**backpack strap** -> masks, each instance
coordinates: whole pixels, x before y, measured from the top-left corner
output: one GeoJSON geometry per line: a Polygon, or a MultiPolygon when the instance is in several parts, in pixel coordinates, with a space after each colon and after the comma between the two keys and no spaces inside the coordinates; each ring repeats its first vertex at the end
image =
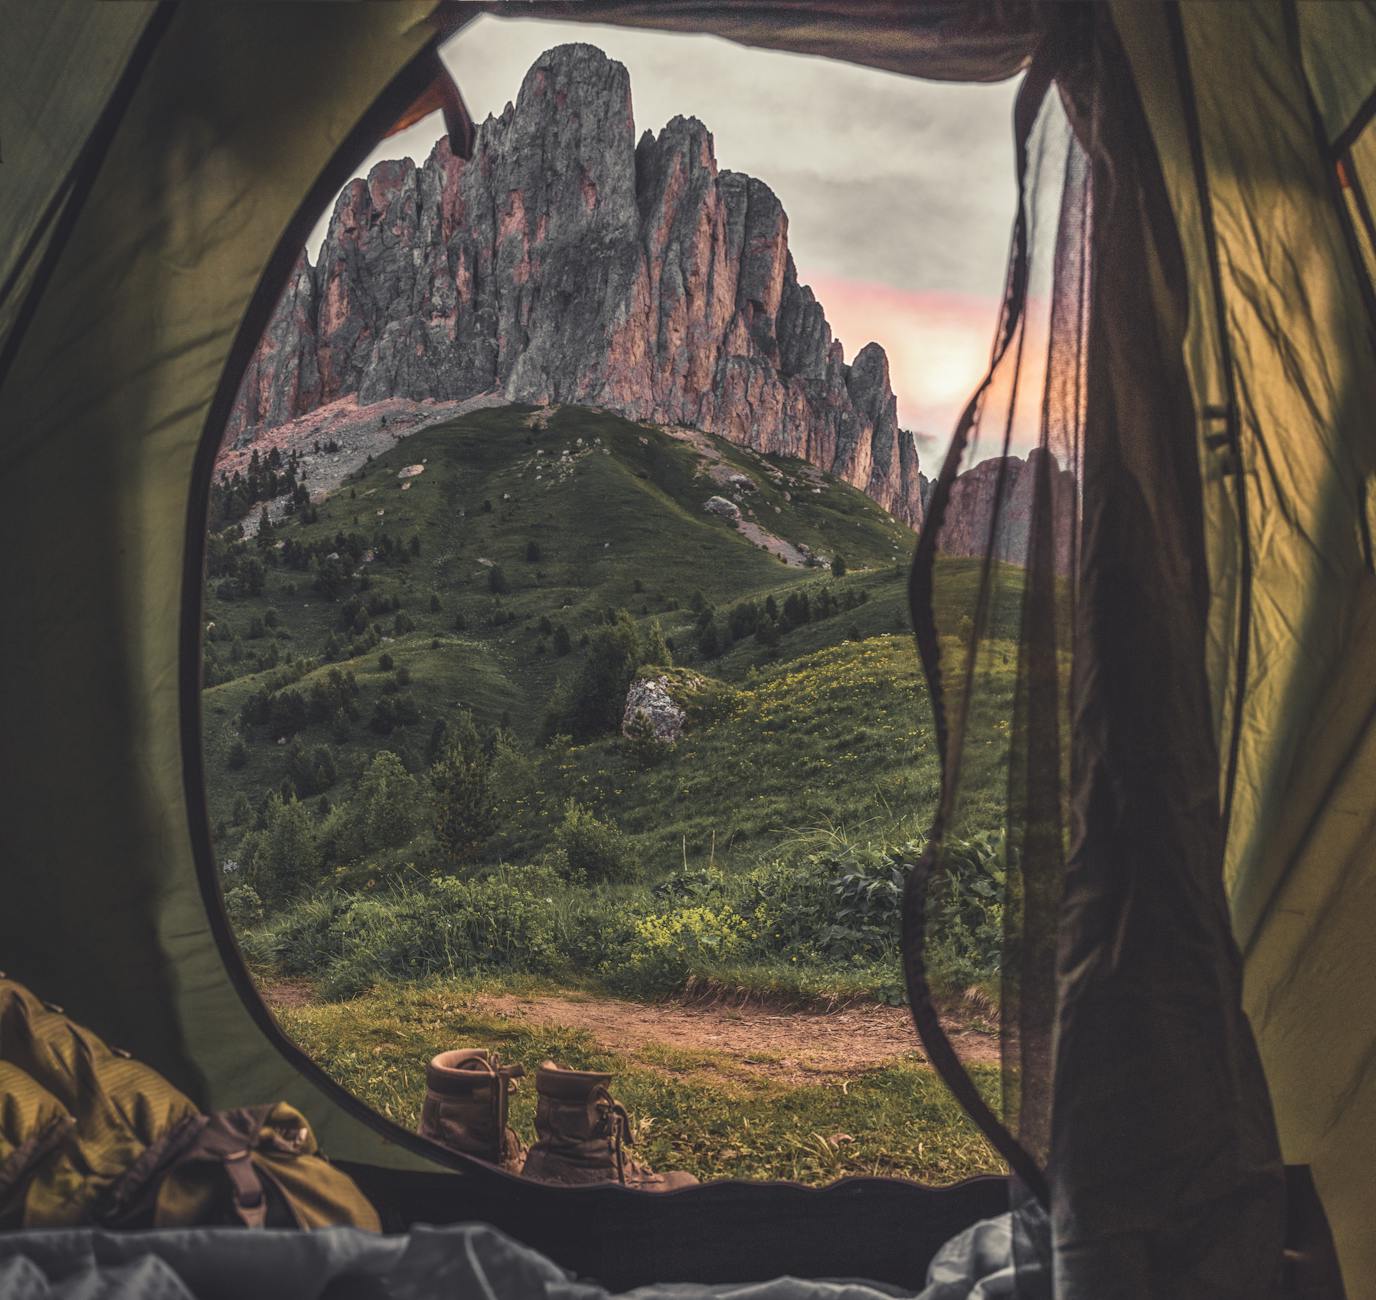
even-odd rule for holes
{"type": "MultiPolygon", "coordinates": [[[[207,1167],[222,1170],[228,1185],[233,1215],[244,1227],[261,1228],[268,1224],[268,1196],[254,1160],[254,1152],[263,1142],[266,1123],[273,1105],[229,1109],[203,1117],[195,1132],[164,1169],[156,1191],[153,1219],[154,1227],[168,1227],[207,1222],[205,1196],[195,1194],[195,1185],[203,1182],[207,1167]]],[[[296,1215],[286,1206],[294,1221],[296,1215]]]]}
{"type": "Polygon", "coordinates": [[[0,1061],[0,1228],[17,1226],[23,1217],[23,1207],[29,1185],[51,1153],[73,1133],[76,1122],[56,1098],[28,1075],[8,1062],[0,1061]]]}

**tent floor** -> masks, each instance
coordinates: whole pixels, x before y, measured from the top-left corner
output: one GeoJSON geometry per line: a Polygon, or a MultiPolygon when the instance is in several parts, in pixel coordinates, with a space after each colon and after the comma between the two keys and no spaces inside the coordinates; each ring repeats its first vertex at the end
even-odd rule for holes
{"type": "MultiPolygon", "coordinates": [[[[595,1279],[614,1291],[666,1281],[747,1282],[787,1275],[806,1278],[859,1277],[920,1290],[932,1255],[944,1242],[975,1221],[1004,1213],[1009,1205],[1006,1179],[989,1175],[939,1189],[891,1179],[850,1179],[821,1190],[783,1183],[719,1182],[668,1194],[635,1193],[616,1186],[554,1188],[499,1174],[477,1178],[456,1174],[400,1171],[340,1162],[379,1209],[386,1231],[402,1231],[417,1223],[445,1224],[469,1221],[487,1222],[582,1277],[595,1279]]],[[[1308,1166],[1287,1166],[1286,1278],[1280,1295],[1288,1300],[1344,1300],[1345,1293],[1331,1231],[1308,1166]]]]}
{"type": "Polygon", "coordinates": [[[400,1231],[416,1223],[442,1224],[478,1220],[490,1224],[579,1275],[617,1291],[657,1282],[746,1282],[788,1275],[807,1278],[856,1277],[919,1289],[931,1257],[944,1242],[973,1222],[1007,1211],[1007,1180],[990,1175],[948,1187],[932,1188],[892,1179],[852,1178],[820,1190],[787,1183],[718,1182],[671,1193],[642,1193],[612,1185],[562,1189],[497,1174],[479,1179],[456,1174],[404,1172],[338,1162],[379,1208],[385,1230],[400,1231]]]}

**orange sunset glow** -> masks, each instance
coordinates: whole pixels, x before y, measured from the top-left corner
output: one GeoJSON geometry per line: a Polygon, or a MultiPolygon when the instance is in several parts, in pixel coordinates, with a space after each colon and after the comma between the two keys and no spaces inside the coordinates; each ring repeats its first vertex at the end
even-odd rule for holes
{"type": "MultiPolygon", "coordinates": [[[[827,276],[810,276],[809,283],[826,308],[834,336],[842,341],[847,361],[870,340],[879,340],[887,352],[900,423],[917,435],[925,472],[934,474],[963,407],[986,373],[998,320],[999,302],[952,292],[912,290],[827,276]]],[[[1035,440],[1037,414],[1027,395],[1040,391],[1044,366],[1044,305],[1032,302],[1021,387],[1023,395],[1014,425],[1012,451],[1024,455],[1035,440]]],[[[990,442],[973,449],[969,462],[1002,452],[1002,448],[990,442]]],[[[1001,418],[988,425],[989,435],[1002,438],[1001,418]]],[[[1006,404],[1006,384],[989,399],[1006,404]]]]}

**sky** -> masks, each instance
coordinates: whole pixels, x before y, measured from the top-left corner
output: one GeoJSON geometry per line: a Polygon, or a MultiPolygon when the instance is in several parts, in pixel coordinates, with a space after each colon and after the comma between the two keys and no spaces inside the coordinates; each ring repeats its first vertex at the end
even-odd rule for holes
{"type": "MultiPolygon", "coordinates": [[[[628,68],[637,131],[658,130],[674,115],[697,116],[713,132],[718,167],[745,172],[770,184],[789,217],[789,243],[801,281],[812,286],[849,361],[871,339],[886,348],[901,424],[917,433],[924,460],[930,466],[987,365],[1001,294],[1015,199],[1011,116],[1016,80],[989,86],[929,82],[812,57],[744,48],[715,37],[657,33],[595,24],[483,16],[448,40],[442,54],[475,122],[502,111],[537,55],[556,44],[587,40],[628,68]]],[[[375,161],[407,155],[422,163],[443,127],[437,114],[384,141],[359,170],[362,176],[375,161]]],[[[325,233],[326,213],[308,245],[313,258],[325,233]]]]}

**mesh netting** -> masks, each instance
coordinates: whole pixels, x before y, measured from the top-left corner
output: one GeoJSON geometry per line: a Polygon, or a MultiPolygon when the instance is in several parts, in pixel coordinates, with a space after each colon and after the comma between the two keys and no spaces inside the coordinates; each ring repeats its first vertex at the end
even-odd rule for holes
{"type": "Polygon", "coordinates": [[[987,376],[964,412],[929,500],[910,585],[915,634],[929,685],[943,775],[940,802],[926,850],[911,875],[905,905],[905,949],[911,1006],[929,1056],[1012,1171],[1014,1205],[1030,1212],[1014,1241],[1019,1254],[1046,1259],[1045,1221],[1033,1208],[1046,1200],[1044,1170],[1049,1149],[1056,994],[1057,917],[1063,886],[1068,833],[1070,640],[1077,565],[1088,286],[1089,170],[1044,69],[1036,65],[1027,74],[1015,112],[1021,191],[997,340],[987,376]],[[1003,897],[1000,975],[996,987],[981,991],[939,986],[928,956],[969,864],[971,842],[996,842],[1003,897]],[[997,1070],[966,1059],[960,1029],[979,1006],[997,1005],[1001,1057],[997,1070]]]}

